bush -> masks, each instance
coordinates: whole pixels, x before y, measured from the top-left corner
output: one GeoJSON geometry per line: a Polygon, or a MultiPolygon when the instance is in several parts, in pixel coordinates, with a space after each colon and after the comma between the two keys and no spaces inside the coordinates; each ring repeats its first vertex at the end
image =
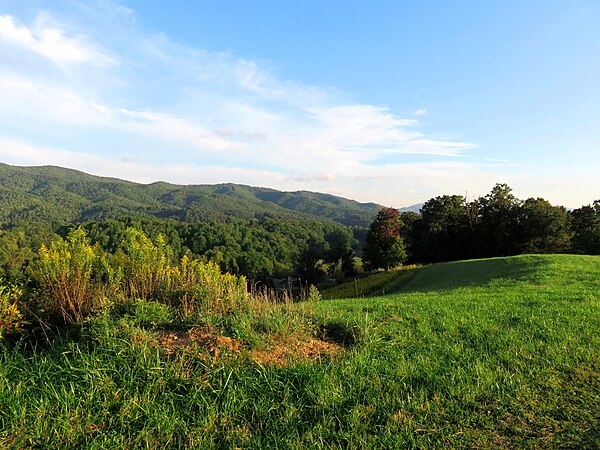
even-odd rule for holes
{"type": "Polygon", "coordinates": [[[103,294],[102,278],[106,268],[105,256],[98,246],[92,246],[83,230],[79,228],[69,232],[66,241],[61,238],[51,243],[49,247],[42,245],[39,251],[39,259],[33,264],[31,274],[39,285],[38,299],[47,319],[52,319],[58,316],[66,323],[71,323],[82,320],[96,310],[100,309],[106,302],[106,298],[103,294]]]}
{"type": "Polygon", "coordinates": [[[169,306],[162,303],[137,299],[131,304],[130,313],[132,319],[135,325],[144,328],[149,328],[151,329],[171,326],[174,322],[173,317],[174,315],[172,310],[169,306]]]}
{"type": "Polygon", "coordinates": [[[38,300],[43,310],[42,318],[49,319],[60,317],[66,324],[81,321],[108,304],[108,297],[114,302],[118,297],[127,304],[134,299],[158,302],[177,308],[183,320],[205,314],[221,316],[248,306],[248,297],[245,278],[222,272],[216,263],[190,259],[185,255],[178,264],[172,264],[172,250],[160,235],[155,244],[142,232],[133,228],[127,229],[123,247],[117,254],[107,255],[97,246],[92,246],[83,230],[79,228],[70,232],[66,240],[59,239],[48,246],[43,245],[39,251],[39,259],[33,264],[31,273],[39,285],[38,300]]]}
{"type": "Polygon", "coordinates": [[[0,342],[6,337],[18,333],[25,322],[19,307],[19,304],[22,293],[21,289],[13,285],[11,286],[7,286],[0,284],[0,342]]]}
{"type": "Polygon", "coordinates": [[[191,260],[184,255],[178,267],[171,267],[166,278],[171,300],[179,308],[182,318],[186,319],[202,313],[224,315],[241,307],[247,300],[246,279],[227,273],[222,273],[218,265],[212,262],[205,263],[199,260],[191,260]]]}
{"type": "Polygon", "coordinates": [[[124,252],[116,256],[114,260],[115,265],[122,268],[125,283],[126,295],[130,298],[137,298],[163,300],[166,279],[169,269],[170,255],[172,251],[166,244],[163,236],[159,235],[156,246],[142,231],[129,227],[126,231],[124,246],[124,252]]]}

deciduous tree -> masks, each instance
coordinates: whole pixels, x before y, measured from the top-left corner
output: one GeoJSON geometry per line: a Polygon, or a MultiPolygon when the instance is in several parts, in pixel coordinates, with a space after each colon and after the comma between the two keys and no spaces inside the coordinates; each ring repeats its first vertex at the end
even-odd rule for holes
{"type": "Polygon", "coordinates": [[[363,258],[366,266],[369,269],[385,268],[388,269],[401,264],[406,260],[407,256],[403,239],[401,234],[401,230],[403,225],[398,210],[391,208],[382,208],[378,213],[371,225],[367,235],[363,258]]]}

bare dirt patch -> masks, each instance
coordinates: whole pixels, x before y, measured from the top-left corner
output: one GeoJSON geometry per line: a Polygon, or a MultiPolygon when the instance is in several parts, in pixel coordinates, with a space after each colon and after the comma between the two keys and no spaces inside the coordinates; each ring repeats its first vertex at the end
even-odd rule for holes
{"type": "Polygon", "coordinates": [[[172,330],[159,332],[158,343],[164,352],[168,355],[174,354],[177,349],[187,349],[193,346],[198,347],[207,352],[214,357],[220,356],[223,351],[229,353],[234,352],[239,352],[241,348],[240,342],[234,339],[220,335],[214,328],[196,327],[188,330],[172,330]]]}
{"type": "Polygon", "coordinates": [[[344,349],[343,345],[329,340],[312,338],[303,339],[293,336],[270,336],[269,342],[264,349],[248,349],[238,340],[221,335],[216,329],[207,327],[196,327],[188,330],[167,330],[159,331],[157,341],[158,345],[166,355],[172,355],[179,351],[189,352],[195,349],[214,358],[237,355],[245,353],[253,360],[261,364],[282,367],[294,362],[309,360],[319,361],[323,359],[332,359],[344,349]]]}
{"type": "Polygon", "coordinates": [[[253,360],[266,365],[273,365],[281,367],[293,362],[297,362],[305,360],[318,360],[335,358],[344,348],[339,344],[318,339],[299,340],[287,339],[276,340],[270,348],[262,350],[251,350],[249,354],[253,360]]]}

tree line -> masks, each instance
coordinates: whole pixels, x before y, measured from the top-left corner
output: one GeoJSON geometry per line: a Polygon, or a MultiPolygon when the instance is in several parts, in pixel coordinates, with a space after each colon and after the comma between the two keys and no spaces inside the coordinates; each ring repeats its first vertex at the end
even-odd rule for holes
{"type": "Polygon", "coordinates": [[[372,224],[367,235],[364,253],[364,263],[369,269],[385,268],[403,263],[431,263],[467,259],[506,256],[528,253],[561,253],[600,254],[600,201],[569,211],[560,206],[554,206],[542,198],[517,199],[507,184],[496,184],[489,194],[471,201],[460,195],[446,195],[435,197],[424,203],[419,213],[411,212],[400,212],[391,208],[382,209],[372,224]]]}
{"type": "Polygon", "coordinates": [[[170,219],[159,219],[135,217],[65,224],[54,229],[42,226],[22,227],[10,227],[0,230],[0,277],[10,281],[23,281],[27,276],[26,268],[38,257],[38,250],[43,245],[66,237],[73,229],[81,227],[93,246],[97,243],[104,252],[113,254],[124,248],[128,228],[139,229],[155,241],[161,235],[171,249],[176,258],[188,257],[216,263],[221,271],[245,277],[251,282],[272,286],[275,279],[297,276],[303,280],[303,284],[320,281],[329,269],[331,276],[342,278],[352,272],[355,254],[361,247],[352,228],[331,222],[305,221],[265,215],[260,219],[214,222],[189,223],[170,219]]]}
{"type": "Polygon", "coordinates": [[[123,249],[127,229],[132,227],[141,230],[152,239],[162,236],[177,258],[187,257],[216,263],[221,271],[246,277],[250,282],[273,286],[274,280],[289,277],[299,278],[303,284],[317,284],[326,278],[343,280],[360,272],[392,267],[405,263],[418,264],[529,253],[563,253],[600,254],[600,201],[571,211],[540,198],[517,199],[508,185],[498,183],[489,194],[471,201],[460,195],[443,195],[428,200],[418,212],[400,212],[392,208],[382,208],[369,227],[349,227],[341,224],[265,215],[259,218],[222,221],[207,221],[194,223],[165,218],[133,217],[44,226],[40,221],[28,226],[6,226],[0,230],[0,278],[17,281],[27,278],[26,268],[37,258],[40,247],[68,234],[80,225],[93,244],[98,244],[104,252],[113,253],[123,249]]]}

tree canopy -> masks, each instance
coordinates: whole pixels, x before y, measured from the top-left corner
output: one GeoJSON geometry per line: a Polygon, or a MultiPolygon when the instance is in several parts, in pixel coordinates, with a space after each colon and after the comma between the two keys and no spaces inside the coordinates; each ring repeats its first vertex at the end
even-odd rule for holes
{"type": "Polygon", "coordinates": [[[392,208],[382,208],[371,225],[367,234],[363,257],[366,267],[370,269],[385,268],[387,269],[401,264],[405,261],[407,256],[403,238],[402,239],[401,231],[403,224],[401,220],[399,211],[392,208]]]}

